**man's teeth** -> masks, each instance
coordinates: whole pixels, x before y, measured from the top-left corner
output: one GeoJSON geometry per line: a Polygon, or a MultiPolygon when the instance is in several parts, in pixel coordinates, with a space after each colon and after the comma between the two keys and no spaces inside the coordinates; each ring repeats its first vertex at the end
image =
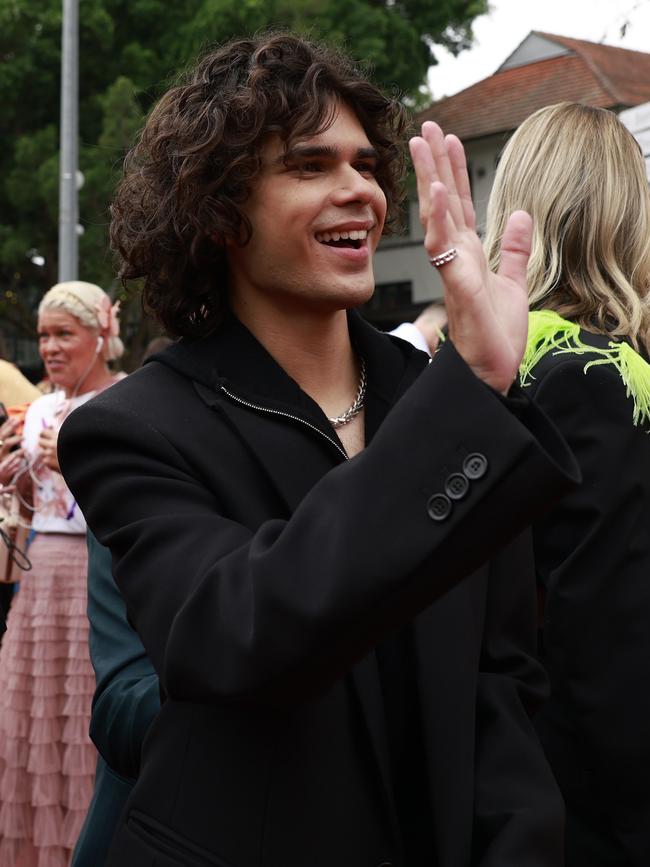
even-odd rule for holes
{"type": "Polygon", "coordinates": [[[365,240],[368,235],[368,230],[350,230],[352,231],[330,232],[320,232],[315,235],[317,241],[321,243],[326,243],[331,241],[348,240],[365,240]]]}

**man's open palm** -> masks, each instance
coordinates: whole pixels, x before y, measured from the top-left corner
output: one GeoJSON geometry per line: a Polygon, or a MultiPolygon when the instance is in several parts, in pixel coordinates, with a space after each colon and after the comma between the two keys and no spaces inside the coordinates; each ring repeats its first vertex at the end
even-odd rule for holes
{"type": "Polygon", "coordinates": [[[439,269],[444,285],[450,338],[458,351],[477,376],[496,390],[506,393],[516,376],[527,339],[528,304],[526,273],[532,238],[532,220],[526,212],[518,211],[511,215],[502,238],[499,272],[495,274],[489,271],[483,249],[475,228],[475,217],[463,145],[454,135],[445,136],[435,123],[424,122],[421,135],[410,140],[410,150],[416,173],[421,223],[425,231],[425,248],[430,258],[455,247],[459,255],[439,269]]]}

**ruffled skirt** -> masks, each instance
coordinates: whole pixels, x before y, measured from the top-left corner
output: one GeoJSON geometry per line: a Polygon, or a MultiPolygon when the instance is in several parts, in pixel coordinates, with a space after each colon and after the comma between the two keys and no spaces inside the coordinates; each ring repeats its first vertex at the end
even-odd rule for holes
{"type": "Polygon", "coordinates": [[[10,611],[6,631],[0,650],[0,867],[67,867],[92,795],[97,753],[88,735],[91,704],[95,681],[88,650],[88,624],[86,610],[87,553],[85,537],[77,535],[38,534],[28,551],[33,570],[25,574],[10,611]]]}

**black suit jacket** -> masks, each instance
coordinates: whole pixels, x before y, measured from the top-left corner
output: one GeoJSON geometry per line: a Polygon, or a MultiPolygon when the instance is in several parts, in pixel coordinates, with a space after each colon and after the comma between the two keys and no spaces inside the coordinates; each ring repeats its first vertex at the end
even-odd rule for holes
{"type": "Polygon", "coordinates": [[[94,532],[113,552],[115,578],[126,599],[128,611],[159,674],[165,700],[145,742],[140,775],[108,859],[111,866],[224,864],[228,867],[356,867],[403,864],[390,773],[384,710],[374,645],[412,620],[435,848],[440,867],[552,865],[560,864],[562,806],[526,713],[544,692],[545,678],[534,658],[533,581],[524,538],[498,551],[577,477],[572,458],[552,426],[524,399],[505,402],[477,380],[448,343],[432,363],[402,342],[379,334],[354,315],[349,318],[352,338],[368,365],[367,430],[376,432],[362,453],[349,461],[321,410],[233,317],[207,341],[177,345],[70,416],[59,437],[62,469],[94,532]],[[431,497],[443,493],[454,472],[469,482],[462,498],[441,500],[446,518],[432,519],[431,497]]]}
{"type": "MultiPolygon", "coordinates": [[[[533,370],[534,379],[527,391],[555,422],[577,456],[584,482],[533,528],[538,576],[546,591],[543,637],[544,659],[552,681],[552,698],[538,718],[540,733],[569,807],[618,839],[632,865],[650,865],[650,596],[650,425],[633,425],[633,403],[616,369],[610,364],[593,366],[585,372],[585,365],[602,357],[590,353],[547,355],[533,370]]],[[[581,341],[605,349],[611,338],[581,331],[581,341]]]]}

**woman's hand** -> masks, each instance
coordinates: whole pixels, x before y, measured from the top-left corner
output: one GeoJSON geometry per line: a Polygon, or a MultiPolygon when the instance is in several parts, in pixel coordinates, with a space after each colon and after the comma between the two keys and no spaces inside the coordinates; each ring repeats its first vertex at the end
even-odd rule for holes
{"type": "Polygon", "coordinates": [[[21,439],[20,435],[16,433],[18,424],[17,420],[10,418],[0,426],[0,485],[4,487],[11,485],[18,471],[24,466],[25,460],[25,454],[22,448],[15,448],[20,445],[21,439]]]}
{"type": "Polygon", "coordinates": [[[39,435],[38,446],[39,456],[42,462],[51,469],[57,472],[61,472],[58,461],[57,448],[58,431],[51,427],[43,429],[39,435]]]}
{"type": "Polygon", "coordinates": [[[2,461],[14,448],[20,444],[21,438],[16,432],[18,424],[17,419],[9,418],[0,427],[0,461],[2,461]]]}
{"type": "Polygon", "coordinates": [[[489,271],[480,240],[475,230],[475,218],[463,146],[454,135],[445,136],[435,123],[424,122],[421,135],[410,140],[410,150],[416,173],[421,222],[425,231],[425,248],[430,258],[454,248],[459,255],[438,268],[444,284],[449,335],[457,350],[478,377],[496,390],[505,394],[516,377],[527,339],[528,305],[526,273],[532,238],[532,220],[526,212],[518,211],[511,216],[503,236],[499,271],[496,275],[489,271]]]}
{"type": "Polygon", "coordinates": [[[25,453],[21,448],[4,457],[0,462],[0,486],[4,488],[12,485],[17,474],[25,465],[25,453]]]}

